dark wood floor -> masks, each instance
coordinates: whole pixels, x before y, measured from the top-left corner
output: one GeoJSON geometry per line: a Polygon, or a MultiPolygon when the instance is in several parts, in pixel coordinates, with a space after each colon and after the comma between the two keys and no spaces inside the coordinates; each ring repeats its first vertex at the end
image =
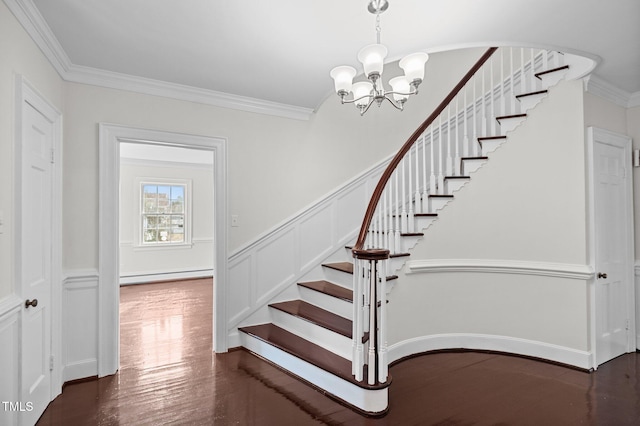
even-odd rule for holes
{"type": "Polygon", "coordinates": [[[156,284],[122,287],[121,292],[121,330],[122,350],[120,371],[114,376],[66,386],[62,394],[52,402],[39,421],[38,425],[160,425],[165,424],[216,425],[307,425],[320,424],[383,425],[640,425],[640,355],[628,354],[602,365],[597,372],[591,374],[546,363],[511,356],[474,352],[429,354],[407,360],[392,366],[393,384],[390,390],[390,412],[381,419],[368,419],[349,410],[269,364],[241,349],[225,354],[213,354],[211,350],[212,280],[195,280],[167,284],[156,284]]]}

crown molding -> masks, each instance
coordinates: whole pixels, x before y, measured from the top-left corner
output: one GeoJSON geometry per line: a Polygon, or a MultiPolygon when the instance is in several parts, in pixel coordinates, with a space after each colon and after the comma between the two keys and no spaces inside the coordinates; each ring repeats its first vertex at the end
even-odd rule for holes
{"type": "Polygon", "coordinates": [[[19,22],[43,53],[61,77],[65,81],[169,98],[219,107],[298,120],[308,120],[313,112],[312,108],[307,108],[221,92],[124,74],[72,64],[69,58],[35,5],[32,0],[3,0],[19,22]]]}
{"type": "Polygon", "coordinates": [[[640,106],[640,92],[636,92],[632,94],[608,82],[595,74],[591,74],[584,79],[585,90],[594,95],[601,97],[622,107],[627,108],[638,106],[640,106]]]}

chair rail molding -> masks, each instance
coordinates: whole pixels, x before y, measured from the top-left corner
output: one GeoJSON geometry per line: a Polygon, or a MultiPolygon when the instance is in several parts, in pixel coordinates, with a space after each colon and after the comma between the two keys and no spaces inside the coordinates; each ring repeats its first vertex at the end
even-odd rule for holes
{"type": "Polygon", "coordinates": [[[421,260],[412,260],[407,262],[407,274],[426,273],[459,272],[492,273],[501,273],[521,275],[531,275],[582,280],[588,280],[594,277],[594,273],[593,268],[588,265],[568,264],[544,262],[517,260],[483,259],[425,259],[421,260]]]}

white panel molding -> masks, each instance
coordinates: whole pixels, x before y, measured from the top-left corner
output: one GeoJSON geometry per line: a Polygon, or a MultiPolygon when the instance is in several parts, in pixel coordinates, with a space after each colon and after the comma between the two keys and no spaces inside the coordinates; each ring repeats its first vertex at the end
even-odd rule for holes
{"type": "Polygon", "coordinates": [[[437,350],[452,349],[486,350],[520,355],[544,359],[569,365],[588,370],[593,366],[593,354],[590,352],[543,342],[505,336],[478,334],[453,333],[449,334],[440,334],[418,337],[399,342],[389,346],[388,351],[390,363],[397,361],[409,356],[437,350]]]}
{"type": "Polygon", "coordinates": [[[98,354],[97,341],[99,320],[98,315],[99,310],[97,305],[98,295],[99,272],[93,269],[66,271],[63,282],[62,303],[63,308],[62,317],[63,328],[62,357],[62,378],[64,382],[98,375],[98,354]]]}
{"type": "Polygon", "coordinates": [[[243,277],[244,281],[229,283],[235,287],[247,286],[248,291],[230,291],[230,297],[237,297],[243,300],[230,299],[228,305],[236,308],[236,312],[229,312],[229,339],[236,335],[235,328],[250,316],[267,305],[286,290],[295,285],[297,281],[317,267],[330,255],[344,249],[345,244],[353,240],[357,234],[367,201],[384,169],[392,157],[388,157],[274,227],[253,241],[231,254],[228,261],[229,269],[228,276],[243,277]],[[277,282],[269,283],[259,282],[263,277],[258,272],[260,256],[275,260],[269,265],[276,273],[284,271],[293,272],[277,282]],[[270,253],[283,244],[281,240],[293,237],[295,247],[294,256],[282,256],[278,253],[270,253]],[[349,196],[359,190],[362,194],[362,212],[349,207],[351,204],[342,202],[345,196],[349,196]],[[337,232],[337,228],[344,222],[358,224],[347,232],[337,232]],[[303,239],[310,244],[305,247],[306,258],[302,260],[299,249],[303,239]],[[306,226],[311,223],[329,223],[331,228],[306,226]],[[344,219],[354,215],[353,221],[344,219]],[[313,231],[324,235],[310,235],[313,231]],[[331,238],[327,242],[327,234],[331,238]]]}
{"type": "Polygon", "coordinates": [[[0,322],[4,321],[6,318],[16,314],[16,312],[19,312],[22,305],[22,299],[15,294],[11,294],[0,299],[0,322]]]}
{"type": "Polygon", "coordinates": [[[476,259],[426,259],[422,260],[411,260],[406,262],[407,274],[424,273],[461,272],[490,273],[498,273],[522,275],[530,275],[582,280],[587,280],[593,278],[594,273],[592,267],[588,265],[562,264],[558,263],[526,261],[516,260],[476,259]]]}
{"type": "Polygon", "coordinates": [[[32,0],[4,0],[7,6],[12,12],[20,23],[61,77],[66,81],[163,97],[242,111],[269,115],[299,120],[308,120],[313,112],[313,109],[273,102],[250,97],[236,95],[124,74],[73,64],[33,2],[32,0]]]}
{"type": "Polygon", "coordinates": [[[615,104],[625,108],[628,108],[640,105],[640,91],[632,94],[621,89],[594,74],[592,74],[584,78],[584,85],[587,92],[605,99],[615,104]]]}
{"type": "MultiPolygon", "coordinates": [[[[22,299],[13,293],[0,300],[0,365],[2,369],[2,380],[0,380],[0,401],[20,402],[20,390],[19,375],[20,367],[19,363],[20,347],[20,314],[22,306],[22,299]]],[[[18,425],[17,411],[5,410],[0,409],[0,424],[7,425],[18,425]]]]}

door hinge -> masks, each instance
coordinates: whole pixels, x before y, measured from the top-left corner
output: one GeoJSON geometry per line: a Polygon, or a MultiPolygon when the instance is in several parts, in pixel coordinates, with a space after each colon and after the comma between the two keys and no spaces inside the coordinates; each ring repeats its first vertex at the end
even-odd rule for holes
{"type": "Polygon", "coordinates": [[[53,165],[55,162],[55,153],[53,148],[51,148],[50,153],[50,161],[53,165]]]}
{"type": "Polygon", "coordinates": [[[54,357],[52,354],[50,357],[49,367],[50,371],[53,371],[54,369],[54,357]]]}
{"type": "Polygon", "coordinates": [[[628,330],[630,329],[630,321],[627,317],[625,325],[627,331],[628,330]]]}

